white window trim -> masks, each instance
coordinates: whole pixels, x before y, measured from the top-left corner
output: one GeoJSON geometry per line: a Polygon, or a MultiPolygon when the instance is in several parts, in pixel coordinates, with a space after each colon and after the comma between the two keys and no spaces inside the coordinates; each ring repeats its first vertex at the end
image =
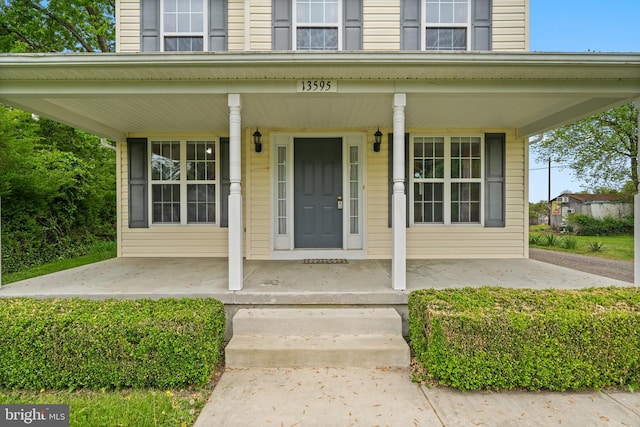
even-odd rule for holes
{"type": "Polygon", "coordinates": [[[203,0],[203,32],[165,32],[164,27],[164,0],[160,0],[160,51],[165,53],[165,37],[195,37],[202,36],[203,40],[203,52],[208,52],[208,43],[209,39],[207,30],[208,26],[209,2],[208,0],[203,0]]]}
{"type": "Polygon", "coordinates": [[[172,226],[209,227],[214,226],[219,227],[220,223],[221,182],[220,169],[220,138],[167,136],[148,137],[148,158],[147,162],[148,170],[148,201],[149,223],[149,227],[168,227],[172,226]],[[215,185],[216,209],[215,216],[217,221],[206,223],[189,223],[187,216],[187,184],[201,184],[203,183],[215,185]],[[215,173],[216,179],[212,181],[193,180],[189,181],[186,178],[187,146],[187,141],[192,142],[213,142],[215,146],[215,173]],[[153,142],[180,142],[180,165],[181,177],[179,181],[158,181],[152,179],[152,169],[151,165],[153,152],[152,153],[153,142]],[[180,222],[168,223],[158,223],[153,221],[153,185],[162,183],[173,184],[180,184],[180,222]]]}
{"type": "Polygon", "coordinates": [[[434,227],[451,226],[474,227],[484,227],[485,199],[485,140],[484,135],[480,134],[450,133],[452,134],[412,134],[410,138],[409,149],[409,202],[409,223],[410,227],[434,227]],[[444,138],[444,179],[434,179],[428,182],[443,182],[443,223],[429,223],[415,222],[414,213],[414,184],[416,181],[415,177],[414,148],[414,141],[416,137],[440,137],[444,138]],[[481,144],[481,174],[480,178],[451,178],[451,137],[475,137],[480,138],[481,144]],[[459,182],[465,183],[470,182],[476,182],[480,183],[480,223],[451,223],[451,184],[459,182]]]}
{"type": "Polygon", "coordinates": [[[426,18],[426,0],[420,0],[422,3],[420,8],[421,14],[421,24],[420,35],[421,51],[426,51],[426,31],[427,27],[434,28],[466,28],[466,51],[471,51],[471,40],[472,2],[475,0],[469,0],[467,4],[467,21],[466,25],[453,23],[427,23],[426,18]]]}
{"type": "MultiPolygon", "coordinates": [[[[330,25],[323,23],[297,23],[297,0],[292,0],[293,3],[292,8],[292,47],[294,51],[297,51],[297,30],[299,26],[307,28],[317,27],[322,28],[329,27],[330,25]]],[[[343,45],[343,0],[338,0],[338,21],[336,24],[338,31],[338,51],[343,51],[343,45]]]]}

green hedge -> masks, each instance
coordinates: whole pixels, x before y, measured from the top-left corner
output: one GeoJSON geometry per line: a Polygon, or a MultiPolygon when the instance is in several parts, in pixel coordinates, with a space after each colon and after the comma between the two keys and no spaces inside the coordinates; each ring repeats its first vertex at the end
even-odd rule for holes
{"type": "Polygon", "coordinates": [[[52,389],[143,387],[171,388],[180,386],[205,384],[222,358],[225,327],[224,307],[220,301],[212,299],[110,300],[95,301],[75,299],[51,300],[15,299],[0,299],[0,387],[37,390],[52,389]]]}
{"type": "Polygon", "coordinates": [[[612,386],[638,386],[640,382],[640,290],[636,288],[606,288],[575,291],[547,290],[538,291],[495,288],[465,289],[413,291],[409,298],[409,333],[416,357],[428,379],[463,390],[524,388],[532,390],[544,389],[561,391],[612,386]]]}
{"type": "Polygon", "coordinates": [[[620,220],[607,217],[601,219],[582,214],[574,214],[569,216],[569,222],[573,227],[578,235],[589,236],[608,236],[633,235],[634,231],[634,219],[633,215],[627,216],[620,220]]]}

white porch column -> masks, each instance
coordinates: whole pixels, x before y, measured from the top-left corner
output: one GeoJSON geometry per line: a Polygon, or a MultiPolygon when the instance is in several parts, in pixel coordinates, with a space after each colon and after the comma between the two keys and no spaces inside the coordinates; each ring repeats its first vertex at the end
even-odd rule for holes
{"type": "Polygon", "coordinates": [[[406,94],[402,93],[394,94],[393,105],[393,181],[392,208],[392,286],[394,290],[406,290],[406,211],[405,178],[405,118],[406,94]]]}
{"type": "MultiPolygon", "coordinates": [[[[634,283],[636,287],[640,287],[640,185],[638,185],[637,192],[634,198],[634,283]]],[[[637,159],[638,177],[640,177],[640,149],[637,155],[637,159]]],[[[640,146],[640,114],[639,112],[638,121],[638,127],[637,131],[638,135],[638,142],[640,146]]],[[[635,102],[636,108],[640,111],[640,98],[635,102]]]]}
{"type": "Polygon", "coordinates": [[[228,230],[229,252],[228,256],[229,260],[229,290],[235,291],[243,289],[243,220],[241,186],[241,98],[239,94],[228,94],[229,118],[229,156],[230,192],[228,200],[228,230]]]}

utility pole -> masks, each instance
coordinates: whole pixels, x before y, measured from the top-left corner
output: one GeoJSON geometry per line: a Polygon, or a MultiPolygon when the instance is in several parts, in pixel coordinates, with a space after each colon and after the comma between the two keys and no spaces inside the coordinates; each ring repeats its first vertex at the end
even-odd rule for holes
{"type": "Polygon", "coordinates": [[[548,225],[551,226],[552,205],[551,198],[551,157],[549,157],[548,160],[548,225]]]}

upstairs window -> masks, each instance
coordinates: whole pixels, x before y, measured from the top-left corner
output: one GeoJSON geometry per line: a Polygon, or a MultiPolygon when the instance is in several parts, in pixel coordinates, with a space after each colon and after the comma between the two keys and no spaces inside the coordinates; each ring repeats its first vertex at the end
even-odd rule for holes
{"type": "Polygon", "coordinates": [[[430,51],[468,51],[470,32],[470,5],[469,0],[426,0],[424,11],[424,31],[425,50],[430,51]]]}
{"type": "Polygon", "coordinates": [[[205,23],[205,0],[162,0],[162,13],[163,35],[162,40],[163,46],[162,51],[202,51],[206,50],[205,23]]]}
{"type": "Polygon", "coordinates": [[[295,0],[295,42],[296,50],[314,50],[318,51],[327,50],[338,50],[340,45],[340,24],[341,20],[340,11],[340,0],[295,0]]]}

